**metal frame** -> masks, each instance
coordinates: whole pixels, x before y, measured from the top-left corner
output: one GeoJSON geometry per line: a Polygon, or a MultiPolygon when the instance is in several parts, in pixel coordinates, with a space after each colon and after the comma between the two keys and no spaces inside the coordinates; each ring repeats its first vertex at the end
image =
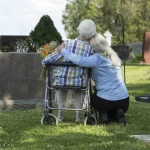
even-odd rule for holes
{"type": "MultiPolygon", "coordinates": [[[[119,13],[116,17],[115,22],[116,25],[118,25],[118,19],[121,18],[122,26],[122,36],[123,50],[124,55],[125,57],[125,53],[124,44],[125,46],[124,37],[124,23],[123,16],[120,14],[119,13]]],[[[124,81],[126,85],[126,80],[125,67],[125,58],[123,59],[124,63],[124,81]]]]}
{"type": "Polygon", "coordinates": [[[66,62],[48,62],[50,63],[46,64],[46,83],[45,94],[44,103],[45,109],[49,109],[49,110],[52,114],[52,110],[68,110],[81,111],[85,109],[85,107],[87,112],[89,111],[89,107],[90,93],[90,85],[91,79],[89,75],[89,69],[88,72],[87,87],[81,88],[83,87],[71,87],[73,86],[63,87],[61,86],[53,87],[51,81],[51,68],[52,66],[56,66],[56,67],[58,66],[79,67],[74,64],[66,62]],[[55,102],[56,102],[56,94],[55,96],[55,100],[53,101],[52,101],[51,96],[51,90],[55,90],[55,92],[60,89],[65,89],[70,90],[68,89],[74,90],[87,91],[87,95],[86,98],[83,99],[83,96],[81,99],[83,100],[83,104],[81,109],[69,108],[60,108],[52,107],[52,102],[55,102]],[[49,103],[50,101],[50,105],[49,103]]]}

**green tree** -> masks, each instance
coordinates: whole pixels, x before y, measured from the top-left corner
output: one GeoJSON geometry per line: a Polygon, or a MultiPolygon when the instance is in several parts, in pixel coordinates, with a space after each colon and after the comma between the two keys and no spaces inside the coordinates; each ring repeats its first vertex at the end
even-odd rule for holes
{"type": "Polygon", "coordinates": [[[45,16],[42,16],[40,20],[36,26],[35,27],[33,31],[31,31],[30,36],[30,37],[36,44],[37,42],[39,46],[41,46],[46,43],[49,43],[51,41],[56,41],[60,43],[62,42],[62,38],[61,36],[55,27],[52,20],[51,19],[48,15],[43,15],[45,16]]]}
{"type": "Polygon", "coordinates": [[[69,0],[66,6],[66,8],[64,12],[62,17],[62,21],[65,26],[65,29],[69,38],[74,38],[77,33],[76,30],[80,21],[81,21],[86,18],[92,19],[96,24],[97,26],[97,32],[99,32],[102,34],[107,30],[108,30],[113,34],[113,38],[112,40],[113,44],[121,44],[122,42],[122,23],[121,19],[118,19],[118,24],[116,27],[115,22],[115,21],[117,14],[121,14],[123,16],[125,33],[125,43],[136,42],[142,42],[143,40],[143,33],[147,31],[149,31],[150,25],[150,1],[148,0],[142,1],[144,0],[91,0],[69,0]]]}
{"type": "Polygon", "coordinates": [[[148,31],[150,30],[150,8],[149,10],[150,6],[150,1],[148,0],[137,0],[137,4],[136,2],[137,7],[136,12],[136,16],[134,22],[136,26],[136,31],[135,33],[137,37],[139,37],[140,40],[143,41],[143,34],[148,31]]]}
{"type": "MultiPolygon", "coordinates": [[[[84,19],[91,19],[96,22],[101,18],[102,14],[102,12],[100,11],[98,12],[99,8],[100,8],[102,4],[101,5],[102,1],[100,0],[73,0],[75,1],[69,0],[67,4],[64,13],[63,11],[62,22],[65,26],[65,29],[67,33],[69,39],[70,38],[75,38],[77,35],[77,28],[80,22],[84,19]],[[97,15],[97,11],[98,13],[97,15]]],[[[101,23],[97,25],[98,32],[99,31],[101,30],[101,23]]]]}

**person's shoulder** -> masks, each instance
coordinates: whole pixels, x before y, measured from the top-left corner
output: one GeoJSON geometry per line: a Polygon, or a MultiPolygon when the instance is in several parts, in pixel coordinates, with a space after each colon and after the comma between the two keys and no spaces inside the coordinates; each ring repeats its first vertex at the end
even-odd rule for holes
{"type": "Polygon", "coordinates": [[[83,45],[87,45],[91,47],[89,43],[89,42],[76,39],[67,39],[65,42],[65,44],[69,45],[67,46],[72,45],[77,45],[75,46],[79,45],[77,46],[81,45],[79,46],[83,45]]]}
{"type": "Polygon", "coordinates": [[[88,41],[78,40],[76,41],[80,43],[82,44],[89,45],[90,45],[88,41]]]}
{"type": "Polygon", "coordinates": [[[74,45],[75,41],[74,39],[68,39],[64,41],[65,47],[67,47],[73,45],[74,45]]]}
{"type": "Polygon", "coordinates": [[[95,58],[96,59],[101,62],[106,61],[106,58],[98,53],[94,53],[93,55],[95,58]]]}
{"type": "Polygon", "coordinates": [[[67,39],[63,42],[67,42],[71,41],[75,42],[73,41],[80,41],[77,39],[67,39]]]}
{"type": "Polygon", "coordinates": [[[98,55],[96,56],[107,61],[108,59],[108,57],[106,57],[98,53],[95,53],[95,55],[98,55]]]}
{"type": "Polygon", "coordinates": [[[90,43],[88,41],[78,40],[77,38],[75,39],[68,39],[64,41],[66,42],[70,42],[68,41],[72,42],[75,42],[88,44],[90,43]]]}
{"type": "Polygon", "coordinates": [[[68,43],[71,39],[67,39],[63,42],[65,43],[68,43]]]}
{"type": "Polygon", "coordinates": [[[95,63],[95,67],[99,67],[103,61],[101,58],[101,55],[97,53],[94,53],[94,54],[90,56],[91,60],[95,63]]]}
{"type": "Polygon", "coordinates": [[[68,39],[64,41],[66,42],[65,43],[71,44],[79,42],[79,40],[75,39],[68,39]]]}
{"type": "Polygon", "coordinates": [[[92,55],[90,56],[98,60],[99,59],[101,59],[101,55],[97,53],[95,53],[92,55]]]}
{"type": "Polygon", "coordinates": [[[100,59],[101,55],[99,53],[96,53],[92,54],[96,57],[99,57],[100,59]]]}

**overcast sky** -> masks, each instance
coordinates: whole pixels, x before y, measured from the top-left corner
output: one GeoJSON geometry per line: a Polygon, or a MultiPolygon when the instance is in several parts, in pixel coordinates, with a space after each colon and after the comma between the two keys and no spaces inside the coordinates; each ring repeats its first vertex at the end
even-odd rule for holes
{"type": "Polygon", "coordinates": [[[53,21],[56,28],[61,35],[63,39],[66,39],[66,35],[64,29],[64,27],[61,21],[62,19],[62,12],[65,8],[65,6],[67,2],[66,0],[0,0],[0,35],[29,35],[29,34],[34,28],[39,21],[42,16],[45,15],[49,15],[53,21]]]}

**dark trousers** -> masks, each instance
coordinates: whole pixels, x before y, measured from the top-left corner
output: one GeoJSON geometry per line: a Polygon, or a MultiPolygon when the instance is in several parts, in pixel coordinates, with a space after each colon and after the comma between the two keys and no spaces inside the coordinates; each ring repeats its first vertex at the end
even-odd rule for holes
{"type": "Polygon", "coordinates": [[[120,109],[122,109],[124,112],[125,113],[127,112],[129,105],[129,97],[128,97],[124,99],[114,101],[108,100],[106,100],[97,96],[98,95],[95,94],[91,95],[91,105],[94,109],[100,113],[105,112],[107,112],[112,119],[113,121],[117,110],[120,109]]]}

